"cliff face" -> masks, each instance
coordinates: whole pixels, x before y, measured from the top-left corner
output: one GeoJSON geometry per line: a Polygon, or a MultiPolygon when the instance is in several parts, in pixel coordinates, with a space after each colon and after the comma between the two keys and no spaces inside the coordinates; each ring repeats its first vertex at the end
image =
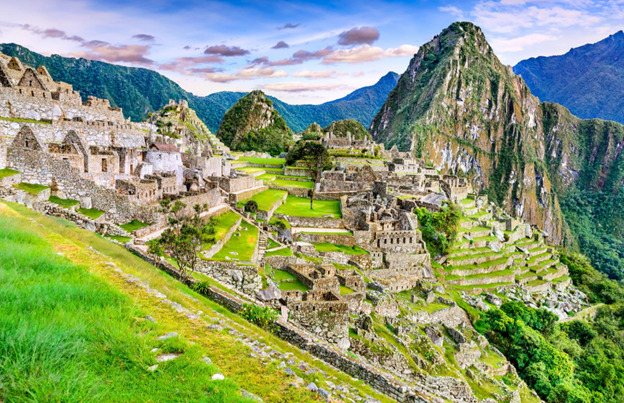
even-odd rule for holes
{"type": "Polygon", "coordinates": [[[489,193],[491,200],[502,206],[510,213],[537,225],[549,234],[551,243],[560,243],[564,237],[564,225],[558,200],[551,184],[545,158],[547,143],[542,120],[543,110],[539,100],[531,94],[523,80],[497,59],[479,27],[469,23],[455,23],[419,49],[371,125],[371,133],[376,141],[386,143],[386,149],[396,144],[402,150],[413,150],[415,155],[430,161],[443,172],[457,173],[462,172],[469,176],[477,190],[489,193]]]}
{"type": "Polygon", "coordinates": [[[292,141],[292,132],[288,127],[285,121],[275,109],[271,100],[261,91],[253,91],[243,97],[226,112],[217,132],[217,136],[228,146],[233,150],[246,151],[264,151],[277,155],[287,147],[292,141]]]}

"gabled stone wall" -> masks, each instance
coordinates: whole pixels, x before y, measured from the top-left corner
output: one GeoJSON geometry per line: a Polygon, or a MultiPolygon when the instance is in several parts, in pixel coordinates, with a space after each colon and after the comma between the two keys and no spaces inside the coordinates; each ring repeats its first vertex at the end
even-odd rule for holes
{"type": "Polygon", "coordinates": [[[53,187],[65,198],[75,199],[88,204],[94,208],[104,211],[108,220],[115,222],[128,222],[134,220],[145,222],[157,222],[159,214],[156,209],[133,204],[128,198],[120,195],[115,191],[101,187],[89,180],[83,179],[75,169],[71,168],[69,164],[65,163],[42,151],[34,151],[22,148],[9,148],[7,161],[9,167],[20,171],[24,182],[40,184],[53,187]]]}

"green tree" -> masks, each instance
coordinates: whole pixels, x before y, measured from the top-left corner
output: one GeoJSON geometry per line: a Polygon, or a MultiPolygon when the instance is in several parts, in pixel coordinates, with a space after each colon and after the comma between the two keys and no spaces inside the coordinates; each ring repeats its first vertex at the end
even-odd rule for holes
{"type": "Polygon", "coordinates": [[[148,242],[148,252],[156,255],[169,257],[176,262],[182,280],[187,281],[196,270],[201,260],[199,253],[203,244],[214,241],[214,226],[210,220],[207,224],[200,214],[206,210],[207,206],[195,205],[193,215],[184,214],[185,204],[179,201],[172,203],[168,199],[161,202],[163,209],[168,215],[169,227],[163,231],[160,237],[148,242]]]}
{"type": "Polygon", "coordinates": [[[311,177],[313,178],[314,186],[310,193],[310,208],[313,209],[313,201],[317,186],[324,170],[332,168],[331,157],[325,146],[317,142],[311,141],[304,141],[302,142],[298,142],[288,153],[286,160],[287,165],[293,165],[299,161],[303,163],[307,168],[311,177]]]}
{"type": "Polygon", "coordinates": [[[439,212],[430,212],[425,208],[418,208],[414,211],[418,217],[420,228],[428,249],[433,256],[443,255],[447,253],[457,237],[457,232],[459,223],[461,216],[461,212],[458,206],[452,203],[449,203],[442,207],[439,212]]]}

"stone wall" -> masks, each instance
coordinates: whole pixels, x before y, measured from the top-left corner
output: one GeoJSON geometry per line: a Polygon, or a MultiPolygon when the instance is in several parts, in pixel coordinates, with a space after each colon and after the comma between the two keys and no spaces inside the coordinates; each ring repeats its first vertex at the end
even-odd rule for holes
{"type": "Polygon", "coordinates": [[[0,169],[4,169],[6,167],[7,161],[7,144],[5,139],[1,137],[0,138],[0,169]]]}
{"type": "Polygon", "coordinates": [[[284,171],[284,175],[290,176],[305,177],[310,177],[309,171],[308,169],[304,169],[291,167],[285,167],[284,171]]]}
{"type": "Polygon", "coordinates": [[[238,228],[242,220],[242,217],[239,217],[236,222],[228,231],[223,237],[217,240],[217,241],[209,250],[202,253],[205,258],[210,258],[216,254],[229,240],[234,233],[238,228]]]}
{"type": "Polygon", "coordinates": [[[289,222],[292,227],[324,228],[339,229],[344,228],[343,226],[342,219],[331,218],[317,217],[307,217],[289,216],[281,214],[276,214],[277,218],[285,219],[289,222]]]}
{"type": "MultiPolygon", "coordinates": [[[[148,133],[136,128],[133,124],[127,123],[119,123],[109,125],[109,122],[87,122],[65,121],[57,121],[53,124],[39,123],[31,123],[13,122],[4,120],[0,120],[0,135],[11,139],[15,137],[20,130],[22,126],[26,125],[32,129],[43,142],[48,143],[59,143],[63,141],[68,132],[72,130],[77,132],[86,141],[87,145],[104,147],[113,146],[131,148],[143,148],[146,146],[145,137],[148,133]]],[[[1,113],[0,116],[8,116],[1,113]]]]}
{"type": "Polygon", "coordinates": [[[331,243],[336,245],[355,246],[355,240],[352,235],[326,234],[303,233],[296,234],[299,239],[305,242],[314,243],[331,243]]]}
{"type": "Polygon", "coordinates": [[[349,319],[347,302],[342,300],[335,300],[333,301],[289,301],[288,306],[291,320],[314,334],[327,340],[331,343],[348,342],[349,319]]]}
{"type": "Polygon", "coordinates": [[[262,279],[258,272],[257,266],[253,265],[248,266],[242,265],[238,265],[233,262],[202,261],[200,266],[198,272],[203,273],[216,280],[239,290],[248,295],[253,296],[262,286],[262,279]]]}
{"type": "Polygon", "coordinates": [[[21,172],[24,182],[40,184],[50,186],[67,198],[78,200],[82,202],[84,207],[91,207],[104,211],[108,221],[119,222],[128,222],[135,220],[146,222],[157,222],[159,215],[155,208],[137,205],[130,202],[127,197],[120,196],[113,190],[101,187],[82,177],[66,163],[58,160],[43,151],[35,151],[19,148],[9,148],[8,157],[8,166],[21,172]],[[87,199],[90,205],[84,206],[87,199]]]}

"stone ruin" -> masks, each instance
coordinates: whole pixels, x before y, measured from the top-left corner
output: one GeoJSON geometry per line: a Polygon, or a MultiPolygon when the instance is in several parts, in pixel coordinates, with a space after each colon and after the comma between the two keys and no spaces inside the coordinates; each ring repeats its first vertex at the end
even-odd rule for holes
{"type": "MultiPolygon", "coordinates": [[[[121,109],[112,106],[108,100],[90,96],[83,103],[81,95],[69,84],[55,81],[43,65],[36,69],[25,65],[19,59],[0,54],[0,118],[0,165],[20,171],[22,181],[51,187],[55,197],[79,199],[82,207],[100,209],[106,213],[106,219],[121,223],[145,217],[145,208],[152,209],[149,219],[158,221],[158,201],[183,194],[211,193],[203,198],[219,204],[227,201],[219,196],[232,192],[242,194],[251,188],[262,188],[254,178],[231,172],[230,164],[221,146],[218,152],[213,151],[211,141],[190,136],[184,124],[180,136],[170,137],[157,133],[157,127],[149,122],[133,123],[124,117],[121,109]]],[[[170,100],[167,108],[176,110],[181,116],[195,119],[187,123],[201,126],[202,133],[209,138],[209,131],[196,117],[185,101],[175,102],[170,100]]]]}

